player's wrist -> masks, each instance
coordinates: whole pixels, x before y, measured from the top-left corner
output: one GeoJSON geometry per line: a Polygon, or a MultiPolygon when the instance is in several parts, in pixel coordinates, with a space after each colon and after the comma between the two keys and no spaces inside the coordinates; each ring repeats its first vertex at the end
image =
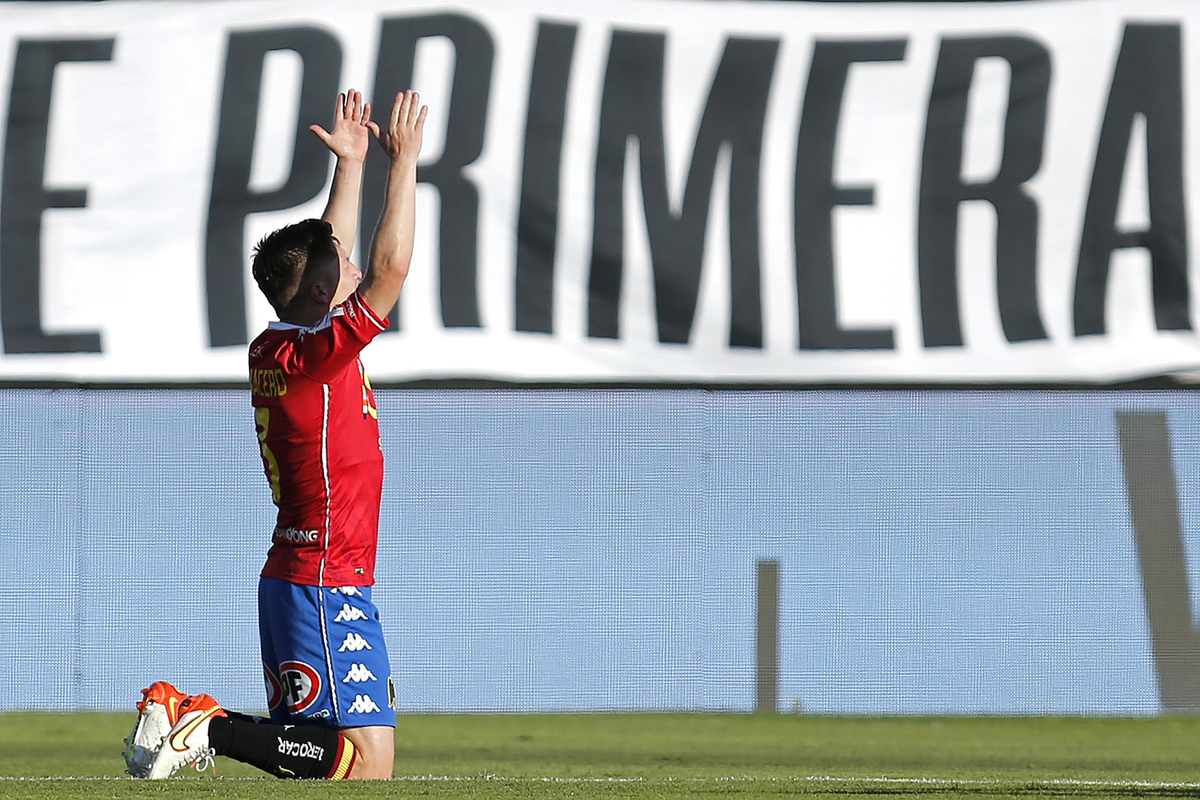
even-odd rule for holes
{"type": "Polygon", "coordinates": [[[401,173],[410,170],[415,170],[417,166],[417,159],[416,155],[404,154],[400,154],[392,157],[390,161],[390,168],[393,173],[401,173]]]}

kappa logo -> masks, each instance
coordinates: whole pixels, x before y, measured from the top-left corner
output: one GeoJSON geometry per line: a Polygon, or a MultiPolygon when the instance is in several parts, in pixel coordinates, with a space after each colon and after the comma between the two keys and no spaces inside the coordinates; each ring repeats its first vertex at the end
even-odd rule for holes
{"type": "Polygon", "coordinates": [[[348,651],[355,652],[365,649],[369,650],[373,649],[365,639],[357,633],[351,632],[346,637],[342,644],[339,648],[338,652],[344,652],[348,651]]]}
{"type": "Polygon", "coordinates": [[[347,596],[364,596],[358,587],[350,586],[346,586],[344,587],[339,587],[331,588],[330,593],[339,594],[347,596]]]}
{"type": "Polygon", "coordinates": [[[354,607],[347,603],[344,603],[342,608],[334,620],[334,622],[350,622],[360,620],[367,620],[368,616],[362,609],[354,607]]]}
{"type": "Polygon", "coordinates": [[[368,695],[357,695],[354,703],[347,709],[347,713],[366,713],[379,712],[380,708],[368,695]]]}
{"type": "Polygon", "coordinates": [[[303,713],[316,702],[320,694],[322,685],[320,676],[316,669],[306,663],[295,661],[288,661],[280,665],[280,682],[284,699],[291,714],[303,713]]]}
{"type": "Polygon", "coordinates": [[[371,681],[377,681],[376,677],[365,664],[355,663],[351,667],[346,676],[341,682],[346,683],[352,682],[361,683],[371,681]]]}

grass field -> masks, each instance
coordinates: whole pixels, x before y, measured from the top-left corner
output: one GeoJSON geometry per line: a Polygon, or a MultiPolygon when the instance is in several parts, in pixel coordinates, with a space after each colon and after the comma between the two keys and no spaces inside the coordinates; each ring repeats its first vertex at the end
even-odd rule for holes
{"type": "Polygon", "coordinates": [[[188,770],[167,782],[134,781],[122,776],[121,742],[133,720],[132,714],[0,714],[0,798],[26,799],[115,798],[378,798],[774,798],[799,795],[962,797],[1200,797],[1200,717],[1182,716],[1141,719],[1046,718],[853,718],[692,714],[488,716],[401,716],[398,726],[396,780],[365,785],[278,781],[234,762],[219,758],[217,779],[188,770]]]}

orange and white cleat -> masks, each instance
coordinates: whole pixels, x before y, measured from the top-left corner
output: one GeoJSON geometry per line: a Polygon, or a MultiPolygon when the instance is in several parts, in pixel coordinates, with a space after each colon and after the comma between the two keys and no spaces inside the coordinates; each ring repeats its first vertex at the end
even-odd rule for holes
{"type": "Polygon", "coordinates": [[[167,734],[178,721],[180,714],[179,707],[188,697],[169,683],[159,681],[142,691],[143,699],[137,703],[138,717],[130,734],[125,740],[124,756],[127,766],[126,773],[136,778],[145,778],[151,763],[161,747],[167,734]]]}
{"type": "Polygon", "coordinates": [[[161,746],[151,761],[145,777],[152,779],[168,778],[184,766],[195,764],[198,772],[213,765],[214,753],[209,743],[208,728],[213,718],[228,716],[219,704],[209,695],[203,694],[185,698],[178,706],[179,718],[166,735],[161,746]]]}

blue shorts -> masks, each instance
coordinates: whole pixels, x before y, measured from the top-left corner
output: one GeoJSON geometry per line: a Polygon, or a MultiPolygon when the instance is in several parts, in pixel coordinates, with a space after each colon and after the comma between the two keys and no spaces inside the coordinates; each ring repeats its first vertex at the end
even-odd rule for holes
{"type": "Polygon", "coordinates": [[[336,728],[380,725],[394,727],[396,723],[391,672],[378,611],[371,601],[371,587],[317,588],[264,577],[259,582],[259,620],[260,640],[271,720],[277,724],[314,723],[336,728]]]}

